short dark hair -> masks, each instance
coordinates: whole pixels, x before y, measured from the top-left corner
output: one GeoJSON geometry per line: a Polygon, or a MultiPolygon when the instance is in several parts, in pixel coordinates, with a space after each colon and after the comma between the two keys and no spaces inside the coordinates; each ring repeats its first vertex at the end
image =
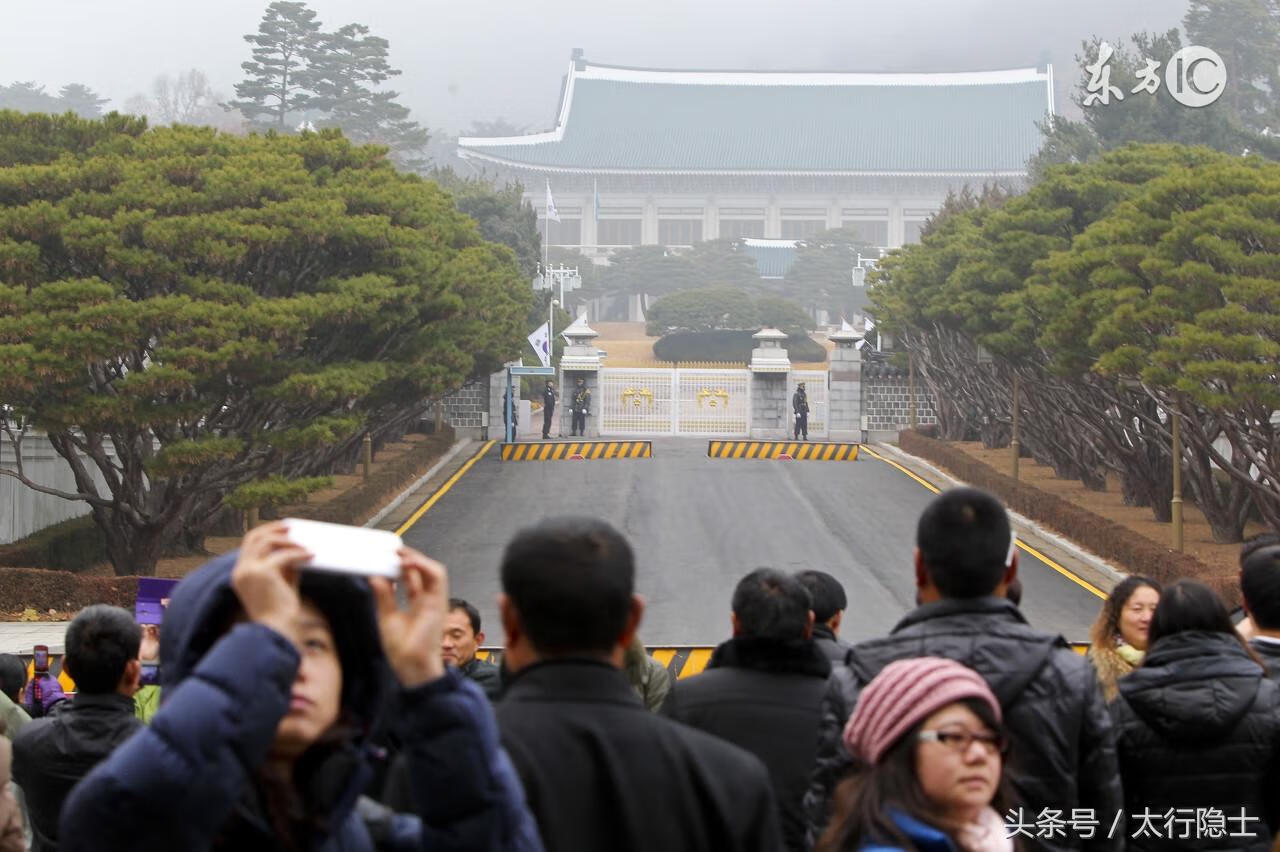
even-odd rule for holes
{"type": "Polygon", "coordinates": [[[1256,625],[1264,630],[1280,630],[1280,544],[1253,550],[1243,563],[1240,575],[1241,592],[1256,625]]]}
{"type": "Polygon", "coordinates": [[[1280,545],[1280,532],[1268,530],[1245,539],[1241,544],[1239,554],[1239,564],[1241,569],[1252,554],[1262,549],[1280,545]]]}
{"type": "Polygon", "coordinates": [[[734,590],[731,609],[737,618],[738,625],[744,636],[780,640],[802,639],[809,622],[809,613],[812,608],[812,596],[798,578],[771,568],[758,568],[741,579],[734,590]]]}
{"type": "Polygon", "coordinates": [[[816,622],[823,623],[827,622],[839,612],[847,608],[847,598],[845,590],[838,580],[830,574],[819,570],[807,570],[796,572],[795,576],[811,595],[812,609],[816,622]]]}
{"type": "Polygon", "coordinates": [[[20,700],[19,696],[26,682],[26,667],[18,656],[10,654],[0,654],[0,691],[16,703],[20,700]]]}
{"type": "Polygon", "coordinates": [[[996,498],[979,490],[965,487],[943,492],[926,507],[917,525],[917,544],[926,570],[934,585],[946,598],[974,598],[992,594],[1005,574],[1012,533],[1007,512],[996,498]]]}
{"type": "Polygon", "coordinates": [[[448,612],[452,612],[460,610],[466,614],[473,630],[473,634],[479,634],[481,630],[481,619],[478,610],[466,600],[458,598],[450,598],[448,604],[448,612]]]}
{"type": "Polygon", "coordinates": [[[72,620],[65,633],[65,652],[63,667],[75,681],[77,692],[87,694],[106,694],[116,691],[129,661],[138,659],[142,632],[132,613],[118,607],[102,604],[86,607],[72,620]]]}
{"type": "Polygon", "coordinates": [[[1186,631],[1200,631],[1221,633],[1239,638],[1225,603],[1210,587],[1193,580],[1181,579],[1164,589],[1150,624],[1148,636],[1149,649],[1161,638],[1186,631]]]}
{"type": "Polygon", "coordinates": [[[633,551],[623,535],[603,520],[583,517],[551,518],[518,532],[506,547],[501,568],[502,589],[514,605],[532,645],[543,655],[560,656],[582,653],[607,655],[615,648],[625,629],[632,605],[635,572],[633,551]]]}

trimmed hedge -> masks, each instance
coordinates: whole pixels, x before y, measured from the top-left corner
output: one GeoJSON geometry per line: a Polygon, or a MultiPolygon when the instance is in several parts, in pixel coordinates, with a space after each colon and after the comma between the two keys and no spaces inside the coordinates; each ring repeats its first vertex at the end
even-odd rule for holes
{"type": "Polygon", "coordinates": [[[136,600],[138,578],[133,576],[119,577],[91,577],[74,574],[67,571],[4,567],[0,569],[0,611],[15,612],[31,607],[43,616],[48,610],[73,611],[97,603],[106,603],[133,610],[136,600]]]}
{"type": "MultiPolygon", "coordinates": [[[[136,603],[137,577],[83,577],[67,570],[44,570],[32,567],[0,567],[0,611],[15,612],[30,608],[43,615],[49,610],[73,611],[95,603],[107,603],[132,609],[136,603]]],[[[369,479],[323,504],[289,509],[293,516],[344,524],[361,524],[412,483],[450,449],[454,442],[454,430],[447,426],[397,459],[397,463],[374,471],[369,479]]],[[[34,561],[47,551],[47,545],[34,546],[32,541],[59,540],[67,531],[52,531],[91,520],[77,519],[48,529],[0,550],[0,559],[9,558],[9,554],[34,561]]],[[[27,566],[30,562],[10,563],[27,566]]]]}
{"type": "Polygon", "coordinates": [[[998,496],[1009,509],[1043,524],[1085,548],[1121,566],[1131,573],[1148,576],[1164,584],[1180,578],[1192,578],[1212,586],[1231,606],[1238,605],[1240,596],[1236,572],[1214,569],[1190,555],[1173,551],[1129,530],[1108,518],[1089,511],[1066,500],[997,471],[953,446],[906,429],[899,434],[899,445],[903,451],[927,460],[946,469],[960,480],[998,496]]]}
{"type": "Polygon", "coordinates": [[[52,525],[12,543],[0,547],[0,565],[61,570],[74,572],[109,560],[105,537],[90,516],[83,516],[52,525]]]}
{"type": "MultiPolygon", "coordinates": [[[[754,330],[718,330],[699,332],[677,332],[663,337],[653,344],[654,355],[661,361],[676,362],[698,361],[705,362],[734,362],[744,364],[750,361],[752,351],[756,345],[752,337],[754,330]]],[[[789,355],[790,360],[798,362],[823,362],[827,360],[827,349],[804,334],[792,334],[783,344],[789,355]]]]}

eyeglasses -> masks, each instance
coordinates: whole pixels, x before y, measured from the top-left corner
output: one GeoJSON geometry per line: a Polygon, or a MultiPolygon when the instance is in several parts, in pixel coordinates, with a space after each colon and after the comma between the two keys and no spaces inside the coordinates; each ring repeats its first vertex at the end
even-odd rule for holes
{"type": "Polygon", "coordinates": [[[1003,735],[990,733],[976,733],[962,729],[950,729],[948,730],[923,730],[919,732],[918,739],[923,742],[933,742],[941,744],[953,751],[962,754],[967,753],[974,742],[981,742],[989,753],[994,752],[1003,754],[1007,748],[1007,741],[1003,735]]]}

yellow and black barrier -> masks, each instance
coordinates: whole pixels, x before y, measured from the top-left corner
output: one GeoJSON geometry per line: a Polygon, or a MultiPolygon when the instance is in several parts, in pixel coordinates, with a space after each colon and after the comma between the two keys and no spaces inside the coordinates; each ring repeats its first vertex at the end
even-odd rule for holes
{"type": "MultiPolygon", "coordinates": [[[[701,673],[706,667],[715,649],[714,646],[660,646],[647,648],[646,652],[665,666],[673,678],[681,679],[701,673]]],[[[477,650],[477,656],[497,664],[501,661],[501,649],[491,648],[477,650]]],[[[1071,646],[1079,655],[1087,653],[1089,642],[1071,642],[1071,646]]]]}
{"type": "Polygon", "coordinates": [[[860,445],[855,443],[824,442],[764,441],[709,441],[708,456],[714,458],[751,459],[779,459],[829,461],[853,461],[857,459],[860,445]]]}
{"type": "Polygon", "coordinates": [[[520,442],[501,445],[501,457],[503,461],[538,461],[652,458],[652,446],[650,441],[538,441],[534,442],[520,442]]]}
{"type": "MultiPolygon", "coordinates": [[[[665,666],[673,678],[681,679],[701,673],[706,667],[714,650],[714,646],[667,646],[647,648],[647,652],[665,666]]],[[[501,662],[501,649],[490,648],[477,650],[477,657],[497,664],[501,662]]]]}

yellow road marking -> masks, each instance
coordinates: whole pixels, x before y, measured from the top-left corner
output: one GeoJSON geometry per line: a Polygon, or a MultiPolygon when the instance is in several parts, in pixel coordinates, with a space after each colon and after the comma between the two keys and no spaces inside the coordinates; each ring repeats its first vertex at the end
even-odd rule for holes
{"type": "MultiPolygon", "coordinates": [[[[1031,555],[1039,559],[1055,571],[1096,596],[1104,599],[1108,596],[1093,585],[1073,573],[1044,554],[1017,539],[1016,545],[1031,555]]],[[[869,448],[864,448],[871,456],[899,470],[935,494],[942,493],[938,487],[927,481],[897,462],[887,458],[869,448]]]]}
{"type": "Polygon", "coordinates": [[[704,670],[711,656],[714,649],[710,648],[695,648],[690,653],[677,679],[681,679],[698,674],[704,670]]]}
{"type": "Polygon", "coordinates": [[[411,527],[470,470],[472,466],[496,444],[496,440],[489,440],[479,450],[410,516],[396,531],[396,535],[401,535],[411,527]]]}

